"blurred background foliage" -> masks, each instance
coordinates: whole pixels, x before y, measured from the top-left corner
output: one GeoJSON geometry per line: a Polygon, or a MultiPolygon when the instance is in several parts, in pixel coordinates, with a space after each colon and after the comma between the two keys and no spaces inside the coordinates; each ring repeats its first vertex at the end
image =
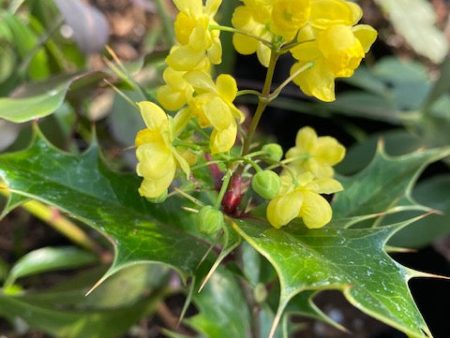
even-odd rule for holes
{"type": "MultiPolygon", "coordinates": [[[[135,161],[132,147],[136,132],[144,127],[132,101],[153,100],[156,87],[160,85],[164,58],[173,39],[171,21],[176,13],[170,1],[152,0],[0,0],[0,151],[7,152],[25,148],[31,140],[32,124],[37,120],[47,138],[59,148],[78,154],[86,149],[96,135],[108,161],[116,169],[132,171],[135,161]]],[[[180,280],[169,270],[160,266],[137,265],[109,279],[88,297],[83,296],[112,262],[110,244],[91,230],[40,203],[30,202],[2,219],[0,227],[0,280],[4,285],[0,293],[0,337],[43,337],[47,334],[56,337],[193,337],[195,331],[202,332],[202,336],[217,337],[224,329],[234,333],[233,338],[246,330],[246,295],[237,290],[241,278],[255,287],[262,282],[275,285],[266,296],[270,302],[277,294],[274,270],[248,246],[244,272],[235,267],[235,274],[221,269],[202,294],[187,294],[194,304],[184,308],[185,296],[180,280]],[[228,312],[233,324],[225,326],[217,310],[218,302],[228,312]],[[178,317],[185,309],[189,318],[178,327],[178,317]]],[[[338,168],[340,175],[351,175],[366,167],[373,157],[378,143],[382,141],[388,155],[402,155],[421,148],[431,148],[450,144],[450,113],[449,2],[444,0],[359,0],[365,12],[364,20],[380,30],[379,42],[355,76],[339,83],[337,101],[331,104],[320,103],[305,97],[294,86],[288,87],[264,119],[262,138],[275,138],[286,148],[293,144],[295,133],[301,125],[311,124],[320,132],[336,136],[349,147],[349,156],[338,168]]],[[[407,248],[423,249],[423,269],[449,275],[450,245],[450,158],[429,168],[420,179],[412,194],[417,201],[440,212],[423,219],[396,236],[391,244],[407,248]],[[426,261],[431,258],[443,263],[434,267],[426,261]]],[[[336,304],[343,302],[336,294],[326,294],[317,300],[329,316],[353,330],[355,337],[382,337],[385,327],[349,309],[338,313],[336,304]]],[[[236,55],[231,44],[231,35],[222,34],[225,60],[218,71],[236,74],[240,88],[261,88],[261,70],[251,58],[236,55]]],[[[287,329],[303,337],[341,337],[342,332],[317,322],[300,321],[287,329]]],[[[238,0],[225,0],[220,13],[221,24],[228,24],[238,0]]],[[[450,331],[437,312],[424,313],[432,328],[450,331]]],[[[266,332],[273,313],[269,306],[261,312],[261,332],[266,332]]],[[[277,75],[280,81],[287,76],[290,60],[284,60],[277,75]]],[[[240,104],[252,107],[252,100],[242,98],[240,104]]],[[[17,201],[7,207],[12,208],[24,201],[17,201]]],[[[5,203],[5,198],[0,196],[0,205],[5,203]]],[[[291,313],[298,313],[293,303],[291,313]]],[[[398,337],[391,330],[388,337],[398,337]]]]}

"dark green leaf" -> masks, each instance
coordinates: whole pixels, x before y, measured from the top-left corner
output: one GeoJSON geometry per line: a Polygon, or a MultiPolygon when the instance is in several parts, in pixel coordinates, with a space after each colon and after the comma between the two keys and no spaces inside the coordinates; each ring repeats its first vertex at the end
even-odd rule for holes
{"type": "MultiPolygon", "coordinates": [[[[333,204],[334,219],[355,217],[387,212],[391,209],[398,206],[403,199],[409,199],[411,190],[414,183],[419,175],[428,164],[446,157],[450,154],[450,147],[439,149],[418,151],[411,154],[398,157],[391,157],[385,154],[383,149],[379,147],[375,157],[368,167],[359,173],[351,177],[341,179],[344,186],[344,191],[337,194],[333,204]]],[[[423,207],[409,203],[408,209],[425,210],[423,207]]]]}
{"type": "Polygon", "coordinates": [[[418,202],[424,205],[437,210],[441,214],[433,214],[415,223],[396,234],[389,243],[391,246],[410,248],[419,248],[428,245],[434,240],[446,234],[450,233],[450,175],[441,175],[429,179],[422,182],[418,183],[412,194],[414,199],[418,202]]]}
{"type": "Polygon", "coordinates": [[[87,152],[80,156],[64,153],[54,148],[39,134],[35,139],[31,147],[24,151],[0,156],[0,175],[13,193],[30,197],[59,208],[104,234],[114,244],[116,256],[108,276],[131,264],[153,261],[167,264],[175,268],[185,276],[194,272],[209,247],[206,243],[182,230],[184,229],[194,232],[189,214],[181,210],[182,203],[174,197],[163,204],[151,204],[137,194],[140,179],[134,175],[123,175],[110,171],[101,159],[95,145],[87,152]]]}

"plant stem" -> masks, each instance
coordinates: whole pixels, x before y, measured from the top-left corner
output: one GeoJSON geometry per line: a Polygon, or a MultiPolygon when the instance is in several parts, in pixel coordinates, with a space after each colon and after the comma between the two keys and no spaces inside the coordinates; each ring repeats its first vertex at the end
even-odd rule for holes
{"type": "Polygon", "coordinates": [[[215,203],[215,208],[218,209],[219,209],[222,201],[226,192],[227,192],[228,188],[233,172],[230,170],[228,170],[223,179],[223,182],[217,199],[215,203]]]}
{"type": "Polygon", "coordinates": [[[269,102],[275,100],[284,88],[292,81],[298,76],[302,73],[311,68],[314,64],[313,62],[309,62],[301,67],[296,71],[289,76],[280,86],[273,91],[269,98],[269,102]]]}
{"type": "Polygon", "coordinates": [[[245,140],[243,148],[242,155],[243,157],[249,153],[251,144],[258,125],[261,119],[262,115],[270,101],[269,101],[272,82],[273,80],[276,64],[279,57],[279,53],[272,48],[270,60],[262,93],[261,93],[255,113],[250,125],[248,134],[245,140]]]}
{"type": "Polygon", "coordinates": [[[209,28],[212,30],[217,30],[239,34],[253,38],[264,44],[269,47],[272,48],[272,42],[259,37],[247,32],[236,29],[232,27],[217,25],[211,25],[209,28]]]}

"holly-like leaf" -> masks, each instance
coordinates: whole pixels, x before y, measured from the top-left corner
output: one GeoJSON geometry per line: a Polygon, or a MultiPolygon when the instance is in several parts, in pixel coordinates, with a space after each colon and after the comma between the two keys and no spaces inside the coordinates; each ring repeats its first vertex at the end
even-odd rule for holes
{"type": "Polygon", "coordinates": [[[343,219],[387,212],[391,209],[403,205],[408,209],[426,211],[427,208],[415,203],[410,196],[412,188],[416,180],[425,167],[431,163],[450,155],[450,147],[429,150],[419,151],[407,155],[396,157],[391,157],[385,154],[381,142],[378,150],[372,162],[363,170],[354,176],[347,178],[340,178],[345,190],[337,194],[333,204],[334,219],[343,219]]]}
{"type": "Polygon", "coordinates": [[[208,249],[207,243],[189,234],[189,216],[182,212],[180,202],[173,198],[163,204],[156,205],[149,203],[137,194],[140,180],[136,175],[128,175],[112,172],[104,163],[95,144],[84,154],[77,156],[62,152],[52,146],[38,133],[29,149],[15,153],[0,155],[0,176],[12,193],[32,198],[56,207],[104,234],[113,243],[115,250],[115,260],[105,278],[126,266],[144,262],[156,262],[170,265],[185,276],[194,272],[208,249]]]}
{"type": "Polygon", "coordinates": [[[395,225],[378,228],[361,229],[351,228],[339,228],[331,225],[319,230],[309,230],[301,224],[292,224],[279,230],[273,228],[264,222],[252,221],[240,221],[235,223],[236,230],[273,265],[277,272],[281,287],[279,306],[273,328],[275,328],[284,310],[291,299],[302,292],[314,290],[336,289],[341,290],[349,301],[362,311],[416,338],[432,337],[413,299],[407,285],[409,279],[420,274],[401,266],[389,257],[384,248],[387,241],[393,234],[410,223],[410,221],[395,225]]]}

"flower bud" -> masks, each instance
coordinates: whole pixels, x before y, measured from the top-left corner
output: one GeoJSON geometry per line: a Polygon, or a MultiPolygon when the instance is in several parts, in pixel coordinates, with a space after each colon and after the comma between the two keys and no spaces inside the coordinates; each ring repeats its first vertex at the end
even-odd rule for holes
{"type": "Polygon", "coordinates": [[[268,170],[258,172],[253,178],[252,181],[252,189],[260,196],[265,199],[272,199],[277,196],[280,190],[281,185],[281,181],[279,177],[275,172],[268,170]]]}
{"type": "Polygon", "coordinates": [[[281,159],[283,155],[283,151],[282,147],[278,144],[274,143],[272,143],[263,146],[262,151],[265,152],[266,158],[274,162],[279,162],[281,159]]]}
{"type": "Polygon", "coordinates": [[[218,210],[211,206],[204,206],[199,212],[198,216],[199,222],[199,230],[203,233],[210,235],[217,233],[224,225],[224,218],[222,212],[218,210]]]}

